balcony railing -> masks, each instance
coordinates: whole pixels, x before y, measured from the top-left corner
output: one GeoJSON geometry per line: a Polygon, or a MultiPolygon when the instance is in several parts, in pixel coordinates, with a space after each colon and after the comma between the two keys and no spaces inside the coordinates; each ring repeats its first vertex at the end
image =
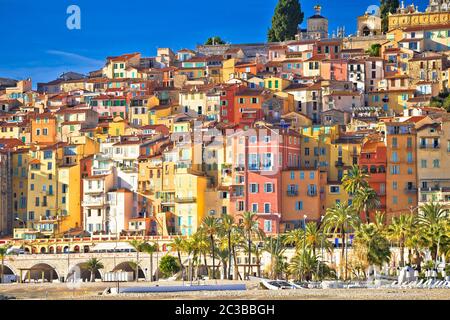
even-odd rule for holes
{"type": "Polygon", "coordinates": [[[298,190],[288,190],[287,192],[287,196],[290,197],[298,196],[299,193],[298,190]]]}
{"type": "Polygon", "coordinates": [[[418,192],[418,188],[414,187],[407,187],[404,189],[405,193],[416,193],[418,192]]]}
{"type": "Polygon", "coordinates": [[[418,147],[421,149],[434,150],[440,149],[440,144],[435,145],[433,144],[422,144],[418,147]]]}
{"type": "Polygon", "coordinates": [[[175,202],[178,203],[191,203],[196,202],[196,197],[190,196],[185,196],[187,197],[181,196],[179,196],[175,198],[175,202]]]}

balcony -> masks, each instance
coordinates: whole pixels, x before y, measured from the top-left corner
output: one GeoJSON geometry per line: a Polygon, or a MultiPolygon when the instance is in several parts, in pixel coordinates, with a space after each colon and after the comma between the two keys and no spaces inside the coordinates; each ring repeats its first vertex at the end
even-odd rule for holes
{"type": "Polygon", "coordinates": [[[299,193],[298,190],[288,190],[287,192],[287,196],[289,197],[293,197],[298,196],[299,193]]]}
{"type": "Polygon", "coordinates": [[[410,194],[414,194],[418,192],[418,188],[414,187],[407,187],[404,189],[405,193],[410,194]]]}
{"type": "Polygon", "coordinates": [[[318,195],[317,191],[308,191],[307,194],[309,197],[314,197],[318,196],[318,195]]]}
{"type": "Polygon", "coordinates": [[[104,197],[94,198],[96,197],[88,197],[83,200],[81,204],[86,207],[94,207],[103,206],[109,203],[108,202],[104,197]]]}
{"type": "Polygon", "coordinates": [[[195,203],[197,201],[196,197],[190,196],[178,196],[175,198],[175,202],[178,203],[195,203]]]}
{"type": "Polygon", "coordinates": [[[39,221],[39,223],[52,223],[57,222],[61,220],[61,216],[55,215],[57,216],[40,216],[39,221]]]}
{"type": "Polygon", "coordinates": [[[440,144],[422,144],[418,147],[421,149],[432,150],[439,150],[440,148],[440,144]]]}

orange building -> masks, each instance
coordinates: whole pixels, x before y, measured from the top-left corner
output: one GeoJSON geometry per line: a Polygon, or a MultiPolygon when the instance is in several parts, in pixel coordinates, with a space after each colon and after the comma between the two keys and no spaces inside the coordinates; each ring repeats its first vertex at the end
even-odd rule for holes
{"type": "Polygon", "coordinates": [[[417,192],[416,139],[414,129],[414,123],[404,123],[392,122],[386,123],[385,138],[387,149],[387,162],[386,185],[386,210],[388,222],[394,216],[404,213],[417,206],[417,192]]]}
{"type": "Polygon", "coordinates": [[[282,183],[281,204],[282,208],[280,228],[280,232],[285,232],[302,227],[305,214],[306,216],[306,222],[311,221],[320,221],[321,217],[325,212],[325,194],[323,189],[327,182],[327,173],[312,169],[296,169],[292,170],[287,170],[282,172],[282,183]]]}
{"type": "Polygon", "coordinates": [[[49,113],[41,113],[43,114],[38,114],[31,119],[31,142],[41,144],[52,144],[56,143],[56,118],[53,114],[49,113]]]}

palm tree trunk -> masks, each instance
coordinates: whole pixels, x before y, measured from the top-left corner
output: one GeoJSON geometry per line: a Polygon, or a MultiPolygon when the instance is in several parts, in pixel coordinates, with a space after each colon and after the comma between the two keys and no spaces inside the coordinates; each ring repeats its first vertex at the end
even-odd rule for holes
{"type": "Polygon", "coordinates": [[[404,242],[403,238],[400,243],[400,266],[403,267],[405,266],[404,252],[405,248],[404,242]]]}
{"type": "Polygon", "coordinates": [[[251,268],[251,232],[249,232],[248,237],[248,268],[246,277],[248,281],[249,274],[250,276],[251,268]]]}
{"type": "Polygon", "coordinates": [[[227,269],[227,280],[230,280],[231,276],[231,258],[232,254],[231,243],[231,232],[228,232],[228,261],[229,265],[227,269]]]}
{"type": "Polygon", "coordinates": [[[137,251],[136,269],[136,277],[135,281],[138,282],[139,274],[139,251],[137,251]]]}
{"type": "Polygon", "coordinates": [[[366,221],[368,225],[370,222],[370,216],[369,211],[367,205],[367,204],[364,205],[365,211],[366,221]]]}
{"type": "MultiPolygon", "coordinates": [[[[345,250],[346,242],[345,231],[343,227],[342,230],[342,242],[341,259],[341,263],[340,261],[341,266],[341,270],[344,270],[345,266],[345,250]]],[[[343,277],[345,273],[345,270],[341,275],[341,277],[343,277]]]]}
{"type": "Polygon", "coordinates": [[[204,260],[204,265],[207,271],[208,275],[209,278],[211,274],[210,273],[210,268],[208,267],[207,260],[206,251],[205,251],[203,256],[204,260]]]}
{"type": "Polygon", "coordinates": [[[236,273],[239,279],[242,280],[242,277],[239,271],[239,268],[237,263],[237,259],[236,252],[234,244],[232,247],[233,251],[234,266],[236,269],[236,273]]]}
{"type": "Polygon", "coordinates": [[[153,253],[150,253],[150,282],[153,282],[153,253]]]}
{"type": "Polygon", "coordinates": [[[214,238],[212,234],[210,236],[212,251],[212,260],[213,264],[212,273],[213,279],[217,279],[215,277],[215,253],[214,238]]]}
{"type": "Polygon", "coordinates": [[[90,274],[91,277],[90,282],[95,282],[95,270],[91,270],[91,276],[90,274]]]}
{"type": "Polygon", "coordinates": [[[4,269],[4,257],[3,254],[1,258],[0,273],[0,283],[3,283],[4,269]]]}

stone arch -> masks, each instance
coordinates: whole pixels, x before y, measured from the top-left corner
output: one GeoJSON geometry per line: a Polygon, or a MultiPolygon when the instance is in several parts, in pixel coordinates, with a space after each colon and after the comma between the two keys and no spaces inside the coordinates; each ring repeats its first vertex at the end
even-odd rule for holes
{"type": "Polygon", "coordinates": [[[65,253],[69,253],[70,251],[70,247],[67,245],[66,245],[62,247],[62,252],[65,253]]]}
{"type": "Polygon", "coordinates": [[[54,254],[55,252],[55,247],[54,246],[50,246],[48,249],[49,254],[54,254]]]}
{"type": "Polygon", "coordinates": [[[19,273],[19,271],[13,266],[9,264],[5,261],[3,265],[4,267],[4,272],[5,276],[7,274],[16,275],[16,277],[19,273]]]}
{"type": "Polygon", "coordinates": [[[14,271],[15,270],[4,263],[3,266],[3,278],[2,280],[0,276],[0,283],[8,283],[17,281],[17,273],[14,271]]]}
{"type": "MultiPolygon", "coordinates": [[[[87,261],[86,262],[78,263],[70,267],[69,272],[67,279],[70,280],[73,275],[78,271],[79,273],[77,276],[77,278],[82,280],[84,282],[89,282],[91,278],[91,272],[87,269],[86,265],[87,261]]],[[[101,270],[97,270],[95,273],[95,279],[103,279],[103,275],[101,270]]]]}
{"type": "MultiPolygon", "coordinates": [[[[133,272],[133,280],[136,280],[135,268],[133,266],[132,268],[133,261],[127,261],[120,263],[111,271],[113,272],[118,271],[133,272]]],[[[141,267],[142,266],[139,266],[138,273],[138,279],[145,279],[145,274],[141,267]]]]}
{"type": "Polygon", "coordinates": [[[43,246],[39,249],[39,253],[44,254],[48,253],[47,252],[47,248],[43,246]]]}
{"type": "Polygon", "coordinates": [[[44,274],[44,281],[49,282],[59,279],[59,275],[57,271],[56,267],[50,265],[46,263],[37,263],[31,267],[31,270],[28,270],[25,274],[25,275],[24,279],[28,279],[37,281],[41,279],[42,279],[42,271],[44,274]]]}
{"type": "Polygon", "coordinates": [[[63,246],[58,246],[60,245],[56,246],[56,253],[58,254],[62,253],[63,248],[61,247],[63,246]]]}
{"type": "Polygon", "coordinates": [[[72,252],[76,253],[80,253],[80,246],[79,245],[75,245],[72,250],[72,252]]]}
{"type": "Polygon", "coordinates": [[[366,25],[364,25],[361,30],[361,35],[364,36],[369,36],[371,33],[371,29],[366,25]]]}

